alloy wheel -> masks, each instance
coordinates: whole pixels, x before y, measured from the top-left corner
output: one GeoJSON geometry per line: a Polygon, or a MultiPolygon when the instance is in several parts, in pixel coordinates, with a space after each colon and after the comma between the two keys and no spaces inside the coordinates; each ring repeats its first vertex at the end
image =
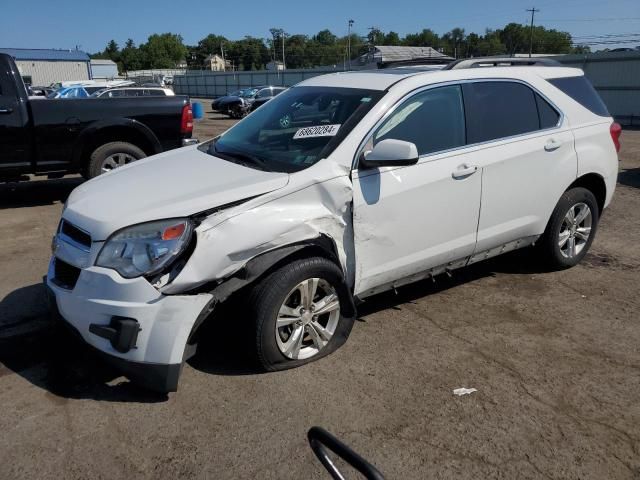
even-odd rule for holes
{"type": "Polygon", "coordinates": [[[340,305],[338,296],[335,289],[326,280],[319,278],[311,278],[301,282],[292,289],[286,297],[278,312],[275,332],[277,345],[282,354],[293,360],[301,360],[309,358],[317,354],[328,344],[336,330],[340,317],[340,305]]]}
{"type": "Polygon", "coordinates": [[[592,222],[593,219],[591,209],[586,203],[581,202],[570,207],[562,222],[558,238],[558,244],[562,255],[566,258],[575,258],[585,248],[591,234],[592,222]]]}
{"type": "Polygon", "coordinates": [[[101,166],[101,173],[105,173],[113,170],[116,168],[123,166],[138,159],[129,154],[125,153],[115,153],[105,158],[101,166]]]}

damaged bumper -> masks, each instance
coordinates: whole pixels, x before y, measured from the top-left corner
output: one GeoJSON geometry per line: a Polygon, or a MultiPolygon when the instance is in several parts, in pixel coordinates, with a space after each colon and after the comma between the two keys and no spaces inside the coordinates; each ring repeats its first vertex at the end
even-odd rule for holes
{"type": "Polygon", "coordinates": [[[160,391],[176,391],[182,362],[190,355],[191,349],[186,346],[195,323],[201,321],[201,316],[209,313],[209,306],[213,297],[209,294],[187,295],[164,295],[159,292],[143,278],[125,279],[112,270],[98,267],[91,267],[81,270],[73,288],[56,281],[55,266],[56,259],[52,257],[45,281],[53,314],[70,326],[85,343],[97,350],[111,363],[121,370],[129,379],[148,388],[160,391]]]}

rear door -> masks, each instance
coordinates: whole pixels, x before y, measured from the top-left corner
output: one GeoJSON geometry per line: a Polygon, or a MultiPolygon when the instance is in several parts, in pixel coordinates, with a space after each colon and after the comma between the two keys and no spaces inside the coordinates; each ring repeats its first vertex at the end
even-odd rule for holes
{"type": "Polygon", "coordinates": [[[510,81],[477,81],[465,83],[463,87],[467,128],[467,144],[475,144],[474,163],[482,169],[482,195],[476,252],[472,261],[484,258],[488,250],[516,241],[529,242],[542,233],[560,196],[577,176],[577,157],[575,152],[573,135],[559,110],[540,94],[523,82],[510,81]]]}
{"type": "Polygon", "coordinates": [[[387,139],[409,141],[416,145],[420,158],[417,165],[368,169],[357,168],[353,173],[353,220],[357,269],[355,293],[364,297],[393,285],[400,285],[436,267],[443,268],[464,265],[475,248],[481,193],[481,173],[474,165],[474,160],[465,147],[465,118],[460,84],[427,89],[409,96],[375,129],[365,148],[369,151],[377,142],[387,139]]]}
{"type": "MultiPolygon", "coordinates": [[[[29,127],[26,105],[20,100],[12,72],[0,62],[0,168],[4,170],[14,168],[20,172],[28,170],[31,165],[30,159],[31,155],[30,148],[31,129],[29,127]]],[[[43,99],[33,101],[48,101],[43,99]]]]}

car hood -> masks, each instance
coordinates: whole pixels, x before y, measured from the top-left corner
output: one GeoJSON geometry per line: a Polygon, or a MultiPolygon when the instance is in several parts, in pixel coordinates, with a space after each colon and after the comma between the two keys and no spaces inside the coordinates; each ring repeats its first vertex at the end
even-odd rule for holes
{"type": "Polygon", "coordinates": [[[90,233],[94,241],[104,240],[115,231],[124,227],[148,221],[192,215],[209,209],[267,193],[285,187],[290,179],[287,173],[267,172],[239,165],[203,152],[193,146],[175,150],[141,160],[98,177],[79,186],[70,195],[63,215],[65,219],[90,233]]]}

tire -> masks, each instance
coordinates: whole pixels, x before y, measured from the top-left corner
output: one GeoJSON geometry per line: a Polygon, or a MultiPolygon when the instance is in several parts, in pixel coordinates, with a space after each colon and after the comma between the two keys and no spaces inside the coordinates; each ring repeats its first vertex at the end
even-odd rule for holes
{"type": "Polygon", "coordinates": [[[242,119],[245,115],[245,113],[241,107],[234,107],[229,110],[229,113],[232,119],[242,119]]]}
{"type": "Polygon", "coordinates": [[[594,239],[597,229],[599,218],[599,209],[597,201],[592,192],[582,187],[577,187],[563,193],[551,216],[544,233],[538,243],[541,259],[549,267],[553,269],[561,269],[573,267],[581,261],[588,251],[594,239]],[[576,223],[571,223],[571,218],[577,219],[576,223]],[[588,208],[588,213],[584,208],[588,208]]]}
{"type": "Polygon", "coordinates": [[[350,293],[345,284],[341,269],[334,263],[322,257],[314,257],[295,261],[278,269],[259,282],[251,291],[248,304],[249,312],[254,320],[255,352],[258,363],[265,371],[276,371],[297,367],[324,357],[331,353],[344,344],[351,331],[355,318],[342,316],[342,312],[348,311],[350,293]],[[310,304],[304,302],[301,290],[297,289],[304,281],[307,287],[316,284],[315,303],[300,316],[300,308],[310,304]],[[320,307],[324,304],[332,309],[337,304],[339,308],[320,314],[316,320],[313,314],[313,306],[320,307]],[[289,315],[279,313],[285,306],[298,313],[289,315]],[[279,315],[283,322],[292,323],[275,327],[279,315]],[[326,336],[332,331],[333,333],[326,342],[326,336]],[[299,344],[298,352],[295,345],[299,344]]]}
{"type": "Polygon", "coordinates": [[[100,146],[94,150],[90,157],[87,169],[87,178],[93,178],[101,174],[118,167],[146,157],[145,151],[130,143],[124,142],[111,142],[100,146]]]}

